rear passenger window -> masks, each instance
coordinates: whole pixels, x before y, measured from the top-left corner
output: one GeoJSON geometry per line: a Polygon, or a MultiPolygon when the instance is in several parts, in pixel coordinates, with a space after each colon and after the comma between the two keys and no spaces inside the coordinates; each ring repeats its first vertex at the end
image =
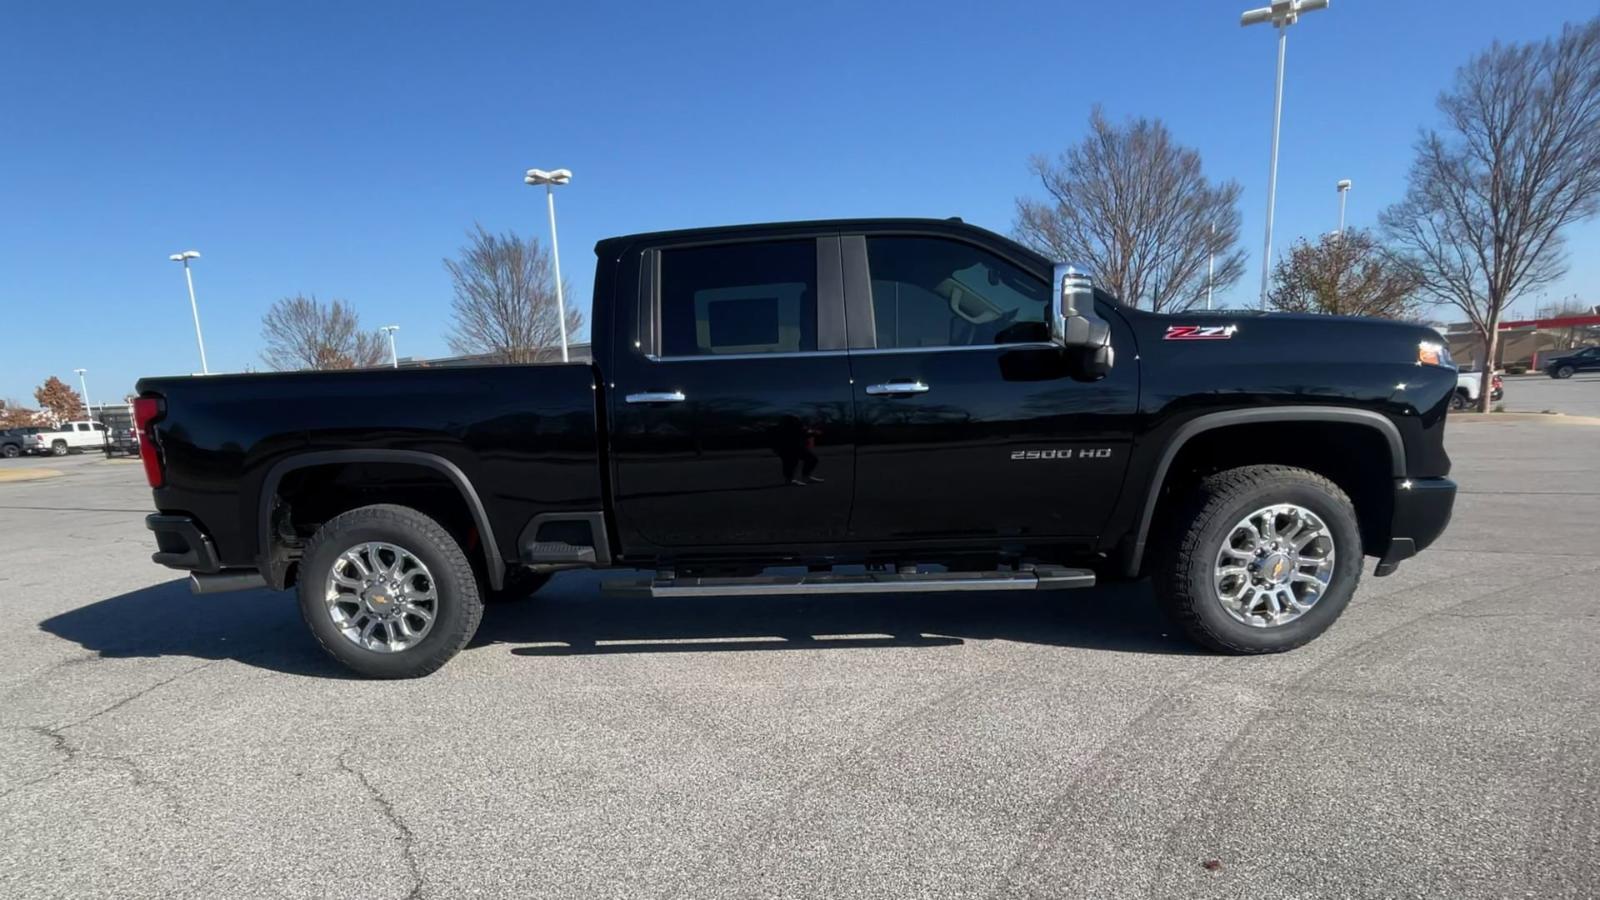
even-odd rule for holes
{"type": "Polygon", "coordinates": [[[1041,342],[1049,340],[1046,314],[1049,301],[1049,284],[990,252],[957,241],[919,237],[868,237],[867,242],[877,348],[905,348],[984,345],[1041,342]]]}
{"type": "Polygon", "coordinates": [[[661,251],[659,305],[662,334],[661,351],[663,356],[699,356],[725,354],[798,352],[816,350],[817,293],[816,242],[810,239],[674,249],[661,251]]]}

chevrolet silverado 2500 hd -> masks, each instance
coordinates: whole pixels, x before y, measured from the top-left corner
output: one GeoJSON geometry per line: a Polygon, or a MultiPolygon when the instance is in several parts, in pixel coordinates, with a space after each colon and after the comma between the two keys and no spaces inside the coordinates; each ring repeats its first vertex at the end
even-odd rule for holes
{"type": "Polygon", "coordinates": [[[1339,317],[1242,313],[1151,314],[1121,305],[1083,273],[959,220],[850,220],[714,228],[610,238],[597,244],[592,363],[152,378],[139,382],[136,413],[146,474],[154,490],[155,561],[190,572],[195,591],[292,586],[313,636],[339,661],[372,677],[420,676],[439,668],[472,638],[487,598],[528,594],[557,570],[589,566],[647,570],[633,589],[649,595],[1053,590],[1148,575],[1169,614],[1201,645],[1233,654],[1283,651],[1314,639],[1342,613],[1370,555],[1380,577],[1435,540],[1448,523],[1455,492],[1441,438],[1458,376],[1437,333],[1417,325],[1339,317]]]}

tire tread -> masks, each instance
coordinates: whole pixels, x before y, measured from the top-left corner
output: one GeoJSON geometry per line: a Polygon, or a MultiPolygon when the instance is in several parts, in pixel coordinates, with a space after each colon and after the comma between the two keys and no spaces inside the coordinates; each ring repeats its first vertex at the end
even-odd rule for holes
{"type": "Polygon", "coordinates": [[[1195,565],[1210,567],[1212,562],[1201,538],[1209,527],[1240,494],[1287,479],[1310,483],[1346,507],[1354,508],[1345,492],[1331,480],[1313,471],[1287,465],[1261,464],[1228,469],[1206,477],[1193,489],[1172,521],[1171,532],[1164,543],[1168,549],[1156,576],[1159,580],[1157,594],[1162,599],[1165,610],[1194,641],[1213,650],[1240,655],[1255,655],[1287,651],[1304,645],[1316,637],[1314,633],[1270,647],[1253,646],[1233,641],[1210,626],[1197,612],[1197,604],[1213,602],[1211,596],[1193,596],[1189,577],[1195,565]]]}
{"type": "Polygon", "coordinates": [[[421,677],[438,670],[463,649],[476,633],[483,615],[483,603],[479,593],[477,576],[470,561],[454,537],[434,519],[413,508],[394,504],[374,504],[346,511],[323,524],[306,544],[302,559],[312,559],[323,545],[337,540],[348,530],[366,525],[388,526],[416,532],[444,557],[455,582],[461,587],[461,596],[456,598],[462,610],[455,634],[445,641],[429,656],[410,661],[404,673],[385,673],[358,667],[352,664],[326,640],[318,629],[310,628],[313,635],[329,655],[365,675],[384,678],[421,677]]]}

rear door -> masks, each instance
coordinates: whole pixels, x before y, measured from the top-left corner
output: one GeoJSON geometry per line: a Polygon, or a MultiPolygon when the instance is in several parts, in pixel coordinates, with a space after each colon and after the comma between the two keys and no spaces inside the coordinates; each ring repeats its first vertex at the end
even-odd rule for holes
{"type": "Polygon", "coordinates": [[[1100,382],[1075,381],[1063,350],[1050,342],[1046,317],[1050,296],[1047,277],[988,247],[950,235],[881,233],[842,238],[858,422],[855,502],[851,519],[852,537],[864,540],[965,539],[977,548],[1035,537],[1088,537],[1098,534],[1117,497],[1126,466],[1138,391],[1136,355],[1121,317],[1108,315],[1121,364],[1100,382]]]}
{"type": "Polygon", "coordinates": [[[631,341],[619,327],[609,396],[614,487],[619,532],[626,547],[705,548],[835,541],[845,536],[854,484],[854,426],[837,236],[829,232],[649,248],[639,259],[638,313],[631,341]]]}

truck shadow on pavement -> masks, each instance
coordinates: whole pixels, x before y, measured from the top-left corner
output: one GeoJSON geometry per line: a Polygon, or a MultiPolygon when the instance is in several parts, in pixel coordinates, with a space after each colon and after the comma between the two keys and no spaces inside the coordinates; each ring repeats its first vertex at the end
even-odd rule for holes
{"type": "Polygon", "coordinates": [[[273,670],[309,676],[345,678],[355,676],[326,656],[306,629],[292,592],[256,590],[220,595],[198,596],[191,593],[186,579],[177,579],[89,604],[39,622],[40,629],[109,658],[185,656],[203,659],[230,659],[273,670]]]}
{"type": "MultiPolygon", "coordinates": [[[[1137,653],[1194,653],[1159,613],[1146,583],[1117,584],[1081,591],[791,597],[724,597],[665,600],[612,597],[599,593],[596,576],[575,573],[556,580],[536,597],[488,608],[472,647],[511,644],[516,656],[550,656],[598,654],[945,647],[971,640],[1000,640],[1137,653]]],[[[303,624],[292,592],[258,590],[218,596],[195,596],[181,578],[92,603],[39,622],[40,629],[108,658],[183,656],[204,659],[230,659],[261,668],[314,677],[355,677],[323,654],[303,624]]]]}

